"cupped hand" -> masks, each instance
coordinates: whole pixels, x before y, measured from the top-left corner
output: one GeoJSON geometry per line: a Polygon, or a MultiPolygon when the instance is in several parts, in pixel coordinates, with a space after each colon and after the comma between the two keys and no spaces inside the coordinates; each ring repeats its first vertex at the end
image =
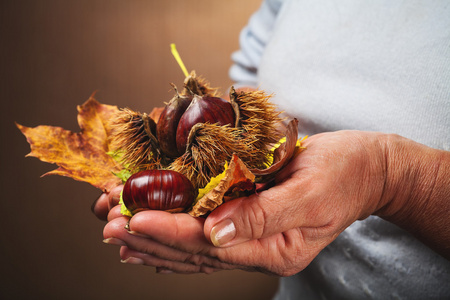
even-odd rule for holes
{"type": "Polygon", "coordinates": [[[197,273],[237,268],[252,271],[259,271],[284,276],[295,274],[305,268],[319,252],[336,238],[342,231],[356,220],[365,218],[386,204],[383,195],[386,178],[385,152],[380,141],[380,134],[355,131],[342,131],[311,136],[305,142],[306,150],[296,157],[277,177],[275,187],[249,197],[236,199],[223,204],[211,213],[206,219],[194,218],[187,214],[174,214],[158,211],[142,211],[129,219],[120,215],[117,207],[111,210],[108,217],[110,221],[104,228],[105,242],[122,246],[120,254],[123,262],[143,264],[156,267],[159,272],[197,273]],[[124,228],[129,221],[129,230],[124,228]]]}

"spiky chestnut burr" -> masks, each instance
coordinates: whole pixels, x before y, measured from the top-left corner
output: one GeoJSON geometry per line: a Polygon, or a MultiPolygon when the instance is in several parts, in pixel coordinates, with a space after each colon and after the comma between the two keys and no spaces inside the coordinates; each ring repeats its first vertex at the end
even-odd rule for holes
{"type": "Polygon", "coordinates": [[[156,137],[156,124],[148,114],[134,111],[125,108],[117,112],[110,122],[113,129],[110,139],[111,143],[111,148],[119,152],[121,164],[135,171],[150,168],[158,168],[160,164],[159,143],[156,137]]]}

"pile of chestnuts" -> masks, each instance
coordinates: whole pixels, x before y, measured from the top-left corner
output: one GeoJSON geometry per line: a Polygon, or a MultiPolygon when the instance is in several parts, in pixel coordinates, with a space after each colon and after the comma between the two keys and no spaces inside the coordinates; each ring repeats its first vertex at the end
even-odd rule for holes
{"type": "Polygon", "coordinates": [[[194,72],[185,80],[181,93],[173,84],[175,95],[166,105],[157,118],[127,109],[121,110],[113,121],[115,130],[112,139],[114,147],[121,156],[122,165],[126,167],[132,175],[125,183],[123,193],[123,203],[132,214],[145,209],[153,209],[171,211],[184,211],[190,208],[195,201],[199,189],[203,187],[214,177],[223,172],[225,164],[231,159],[232,155],[237,155],[249,169],[264,169],[269,166],[268,155],[271,146],[280,139],[281,133],[276,129],[281,121],[280,114],[269,100],[270,96],[261,91],[251,92],[237,92],[231,87],[229,101],[219,97],[216,89],[211,88],[205,80],[196,76],[194,72]]]}

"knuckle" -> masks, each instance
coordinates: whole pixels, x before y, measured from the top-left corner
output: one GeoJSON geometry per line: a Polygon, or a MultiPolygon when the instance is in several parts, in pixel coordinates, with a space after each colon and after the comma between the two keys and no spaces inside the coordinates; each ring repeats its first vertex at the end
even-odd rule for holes
{"type": "Polygon", "coordinates": [[[202,256],[201,255],[193,254],[189,254],[184,261],[186,263],[193,264],[191,265],[201,266],[203,264],[204,260],[202,256]]]}
{"type": "Polygon", "coordinates": [[[247,212],[244,216],[243,222],[243,226],[249,230],[249,235],[251,239],[256,239],[261,238],[266,230],[266,220],[267,214],[263,206],[259,202],[255,202],[248,206],[247,212]]]}

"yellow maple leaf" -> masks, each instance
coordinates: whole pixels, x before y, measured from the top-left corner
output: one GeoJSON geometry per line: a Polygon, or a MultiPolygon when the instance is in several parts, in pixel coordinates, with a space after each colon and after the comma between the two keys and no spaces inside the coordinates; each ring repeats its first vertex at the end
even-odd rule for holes
{"type": "Polygon", "coordinates": [[[112,129],[108,122],[111,118],[119,109],[115,106],[101,104],[92,96],[82,105],[77,107],[78,111],[78,123],[81,130],[77,133],[72,132],[59,127],[41,125],[33,128],[17,124],[17,126],[25,136],[30,145],[31,151],[27,156],[36,157],[42,161],[58,165],[58,168],[43,175],[58,175],[70,177],[76,180],[87,182],[103,191],[108,191],[122,182],[115,174],[122,170],[122,166],[109,155],[110,150],[110,145],[108,139],[111,133],[112,129]]]}

